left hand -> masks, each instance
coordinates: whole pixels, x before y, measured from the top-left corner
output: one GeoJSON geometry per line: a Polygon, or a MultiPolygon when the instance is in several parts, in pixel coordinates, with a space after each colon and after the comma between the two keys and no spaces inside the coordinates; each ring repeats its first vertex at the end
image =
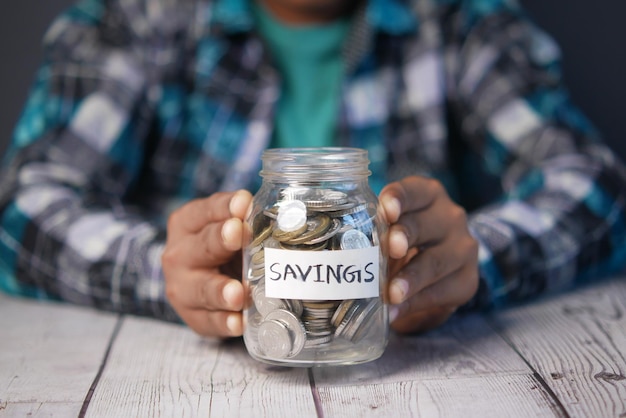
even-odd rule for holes
{"type": "Polygon", "coordinates": [[[382,191],[379,198],[384,215],[390,224],[387,244],[390,258],[388,297],[389,295],[391,325],[394,330],[405,333],[425,331],[440,325],[452,315],[458,307],[469,301],[478,289],[478,243],[468,232],[466,211],[452,201],[439,181],[423,177],[413,176],[388,185],[382,191]]]}

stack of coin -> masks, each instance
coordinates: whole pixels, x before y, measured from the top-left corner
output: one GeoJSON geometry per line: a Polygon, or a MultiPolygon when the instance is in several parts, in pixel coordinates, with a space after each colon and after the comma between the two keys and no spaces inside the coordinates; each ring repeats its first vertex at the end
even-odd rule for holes
{"type": "Polygon", "coordinates": [[[249,247],[249,257],[247,277],[253,302],[249,314],[258,330],[254,332],[260,351],[273,358],[288,358],[296,356],[303,350],[329,346],[337,338],[358,343],[365,335],[372,319],[383,306],[379,298],[340,300],[304,300],[269,298],[265,294],[264,248],[277,248],[300,251],[343,250],[366,248],[378,244],[375,225],[375,215],[366,204],[350,198],[342,190],[296,187],[290,187],[280,191],[281,200],[259,213],[252,221],[253,239],[249,247]]]}

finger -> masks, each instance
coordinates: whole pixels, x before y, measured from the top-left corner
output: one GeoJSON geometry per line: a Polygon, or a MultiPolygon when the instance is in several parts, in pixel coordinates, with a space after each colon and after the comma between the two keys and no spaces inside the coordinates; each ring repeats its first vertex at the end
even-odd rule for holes
{"type": "Polygon", "coordinates": [[[180,235],[198,233],[209,223],[223,221],[232,217],[243,219],[251,197],[250,193],[244,190],[236,192],[222,192],[216,193],[207,198],[194,200],[184,205],[172,213],[168,220],[168,239],[177,239],[180,235]]]}
{"type": "Polygon", "coordinates": [[[203,256],[206,263],[213,266],[220,265],[231,259],[234,253],[241,250],[243,241],[243,230],[244,232],[243,222],[237,218],[231,218],[222,223],[213,223],[206,226],[198,236],[198,246],[203,249],[203,256]]]}
{"type": "Polygon", "coordinates": [[[421,333],[438,327],[447,321],[454,313],[457,309],[449,308],[437,308],[429,310],[417,312],[398,319],[390,325],[396,332],[403,333],[421,333]]]}
{"type": "Polygon", "coordinates": [[[162,262],[164,265],[184,267],[188,269],[201,267],[206,268],[219,266],[231,260],[235,253],[241,249],[242,243],[243,226],[242,221],[236,218],[231,218],[224,222],[214,223],[207,225],[201,233],[193,235],[182,236],[175,244],[171,244],[166,247],[162,257],[162,262]]]}
{"type": "Polygon", "coordinates": [[[241,312],[214,311],[198,310],[191,310],[186,312],[184,317],[181,316],[183,320],[192,330],[201,335],[209,337],[230,337],[241,336],[243,332],[243,320],[241,312]]]}
{"type": "Polygon", "coordinates": [[[399,318],[419,312],[427,311],[437,308],[456,308],[464,304],[472,298],[478,287],[478,272],[476,267],[468,265],[452,273],[444,278],[412,295],[400,304],[394,306],[394,315],[399,318]]]}
{"type": "Polygon", "coordinates": [[[385,218],[391,223],[396,223],[402,214],[426,208],[435,201],[436,198],[442,195],[448,195],[442,185],[436,180],[424,177],[412,176],[396,182],[388,184],[381,192],[379,198],[380,204],[383,208],[385,214],[385,218]]]}
{"type": "Polygon", "coordinates": [[[243,309],[243,287],[240,281],[214,271],[196,270],[197,271],[187,272],[187,276],[183,279],[175,280],[169,280],[166,284],[166,295],[171,305],[175,308],[181,311],[189,309],[202,309],[210,311],[239,311],[243,309]]]}
{"type": "Polygon", "coordinates": [[[434,246],[418,253],[391,281],[389,287],[389,296],[391,304],[397,304],[402,302],[446,276],[459,269],[466,264],[476,267],[475,242],[470,236],[465,239],[456,241],[453,246],[447,245],[434,246]]]}
{"type": "Polygon", "coordinates": [[[421,248],[426,247],[440,242],[451,233],[467,233],[467,216],[465,210],[448,199],[441,199],[425,210],[403,213],[397,222],[390,227],[389,234],[389,253],[391,258],[403,258],[410,247],[421,248]]]}

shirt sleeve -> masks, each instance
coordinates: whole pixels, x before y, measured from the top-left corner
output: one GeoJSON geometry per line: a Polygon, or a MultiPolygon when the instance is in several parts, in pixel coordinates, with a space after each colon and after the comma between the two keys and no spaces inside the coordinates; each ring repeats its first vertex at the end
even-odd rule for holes
{"type": "Polygon", "coordinates": [[[599,279],[622,270],[626,262],[626,226],[625,222],[626,178],[624,167],[614,153],[602,143],[596,131],[573,104],[562,84],[558,48],[552,39],[534,25],[513,2],[496,1],[484,2],[454,1],[448,27],[450,103],[459,129],[486,170],[499,180],[503,192],[494,204],[480,207],[469,214],[469,229],[479,242],[480,289],[467,308],[482,308],[502,306],[552,291],[565,289],[579,282],[599,279]]]}
{"type": "Polygon", "coordinates": [[[84,0],[58,17],[49,29],[44,40],[44,60],[39,70],[0,173],[0,287],[7,293],[62,300],[112,311],[142,315],[177,321],[177,316],[166,301],[160,261],[166,232],[159,222],[140,208],[126,203],[136,184],[144,158],[154,116],[151,94],[156,92],[168,66],[167,46],[172,43],[170,37],[154,30],[150,20],[160,13],[157,2],[149,9],[141,7],[141,1],[114,1],[84,0]],[[151,65],[158,59],[162,65],[151,65]]]}

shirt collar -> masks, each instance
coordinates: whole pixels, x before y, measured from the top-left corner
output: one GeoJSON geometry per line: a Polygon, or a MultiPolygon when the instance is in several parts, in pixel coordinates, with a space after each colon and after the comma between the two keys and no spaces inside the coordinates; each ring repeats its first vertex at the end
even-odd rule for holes
{"type": "MultiPolygon", "coordinates": [[[[418,21],[407,1],[399,0],[369,0],[366,9],[366,18],[372,29],[395,35],[406,34],[415,31],[418,25],[418,21]]],[[[215,0],[211,6],[211,24],[220,27],[225,33],[232,33],[247,32],[253,29],[254,22],[249,2],[255,0],[215,0]]]]}

